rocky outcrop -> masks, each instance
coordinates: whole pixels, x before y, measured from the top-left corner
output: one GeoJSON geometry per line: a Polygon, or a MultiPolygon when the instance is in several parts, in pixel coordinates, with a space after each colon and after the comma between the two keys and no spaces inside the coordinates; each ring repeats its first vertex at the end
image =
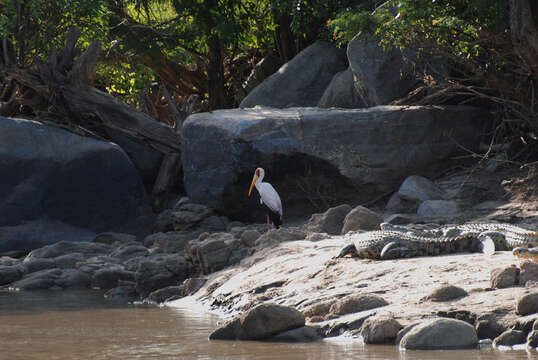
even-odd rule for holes
{"type": "Polygon", "coordinates": [[[410,330],[400,341],[400,347],[404,349],[419,349],[436,350],[447,349],[470,348],[476,347],[478,343],[478,339],[474,328],[469,324],[461,320],[449,319],[434,319],[417,325],[410,330]]]}
{"type": "Polygon", "coordinates": [[[510,266],[505,268],[497,268],[492,270],[490,276],[490,288],[505,288],[517,285],[517,279],[521,270],[514,265],[510,266]]]}
{"type": "Polygon", "coordinates": [[[244,109],[224,110],[191,115],[184,124],[182,134],[184,181],[187,193],[193,201],[204,203],[233,218],[263,221],[265,214],[260,211],[257,196],[246,196],[254,168],[262,166],[266,171],[266,178],[279,192],[284,204],[284,217],[295,213],[316,212],[311,203],[328,209],[327,199],[337,203],[365,202],[395,188],[405,177],[415,173],[427,173],[434,170],[430,165],[458,151],[457,143],[471,147],[477,143],[483,112],[467,107],[399,107],[385,106],[367,109],[333,110],[307,108],[275,109],[244,109]]]}
{"type": "Polygon", "coordinates": [[[61,129],[26,120],[4,118],[0,117],[0,157],[2,161],[2,180],[0,187],[0,252],[19,250],[28,251],[59,240],[88,240],[93,231],[112,230],[120,228],[138,216],[143,192],[142,184],[137,172],[130,160],[120,147],[114,144],[80,136],[61,129]]]}
{"type": "Polygon", "coordinates": [[[333,107],[340,108],[360,108],[365,107],[364,103],[355,87],[353,71],[349,68],[336,74],[335,74],[319,101],[317,106],[321,108],[329,108],[333,107]]]}
{"type": "Polygon", "coordinates": [[[318,41],[306,48],[250,92],[243,100],[240,105],[241,108],[249,108],[258,105],[280,108],[299,106],[316,106],[335,73],[344,70],[347,64],[344,52],[328,42],[318,41]]]}

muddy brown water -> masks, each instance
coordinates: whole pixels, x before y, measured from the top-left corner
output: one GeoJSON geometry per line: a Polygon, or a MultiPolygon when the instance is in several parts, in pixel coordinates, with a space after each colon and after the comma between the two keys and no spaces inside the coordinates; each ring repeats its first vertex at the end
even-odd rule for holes
{"type": "Polygon", "coordinates": [[[264,360],[269,359],[436,359],[442,360],[483,359],[529,359],[538,357],[537,352],[515,351],[505,352],[488,350],[431,351],[400,351],[394,346],[382,346],[364,345],[359,342],[341,337],[314,343],[278,343],[226,341],[209,341],[208,336],[222,320],[217,315],[205,313],[188,303],[178,302],[166,307],[127,304],[105,300],[99,291],[48,291],[44,292],[0,292],[0,360],[37,359],[41,360],[72,359],[242,359],[264,360]]]}

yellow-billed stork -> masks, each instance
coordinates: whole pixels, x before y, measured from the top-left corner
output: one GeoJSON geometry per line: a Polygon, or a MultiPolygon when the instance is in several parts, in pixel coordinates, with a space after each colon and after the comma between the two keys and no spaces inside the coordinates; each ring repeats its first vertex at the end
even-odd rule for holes
{"type": "Polygon", "coordinates": [[[256,168],[248,194],[249,197],[253,189],[255,186],[260,196],[260,203],[267,208],[267,218],[268,232],[270,229],[270,221],[274,224],[277,230],[282,223],[283,211],[280,196],[271,184],[266,182],[262,182],[265,175],[264,169],[260,168],[256,168]]]}

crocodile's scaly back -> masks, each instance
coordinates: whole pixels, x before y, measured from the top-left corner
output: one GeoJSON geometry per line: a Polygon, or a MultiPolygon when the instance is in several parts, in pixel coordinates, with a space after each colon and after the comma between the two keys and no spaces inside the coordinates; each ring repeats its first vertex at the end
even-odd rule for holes
{"type": "Polygon", "coordinates": [[[446,254],[458,252],[470,252],[481,251],[485,241],[492,241],[496,250],[510,250],[516,247],[531,247],[538,246],[538,231],[529,230],[509,224],[487,223],[472,223],[460,225],[448,225],[435,228],[415,229],[387,224],[382,224],[382,230],[351,234],[347,237],[354,243],[357,257],[376,259],[382,259],[418,256],[429,256],[446,254]]]}

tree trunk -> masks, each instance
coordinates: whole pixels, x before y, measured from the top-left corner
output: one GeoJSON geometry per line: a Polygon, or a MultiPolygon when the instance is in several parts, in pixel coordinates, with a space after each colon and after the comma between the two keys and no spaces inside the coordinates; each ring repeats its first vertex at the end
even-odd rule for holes
{"type": "Polygon", "coordinates": [[[273,20],[277,25],[274,31],[275,40],[275,44],[279,54],[280,59],[284,62],[287,62],[293,58],[295,54],[295,49],[293,37],[291,30],[291,16],[286,14],[281,14],[277,7],[277,5],[275,4],[272,12],[273,20]]]}
{"type": "Polygon", "coordinates": [[[538,29],[537,25],[538,21],[538,5],[536,0],[510,0],[510,27],[513,45],[516,52],[522,60],[525,66],[529,71],[530,75],[538,78],[538,29]]]}
{"type": "Polygon", "coordinates": [[[209,40],[209,53],[208,76],[208,83],[209,101],[210,109],[213,110],[226,107],[226,99],[224,81],[224,69],[221,45],[218,36],[212,35],[209,40]]]}

